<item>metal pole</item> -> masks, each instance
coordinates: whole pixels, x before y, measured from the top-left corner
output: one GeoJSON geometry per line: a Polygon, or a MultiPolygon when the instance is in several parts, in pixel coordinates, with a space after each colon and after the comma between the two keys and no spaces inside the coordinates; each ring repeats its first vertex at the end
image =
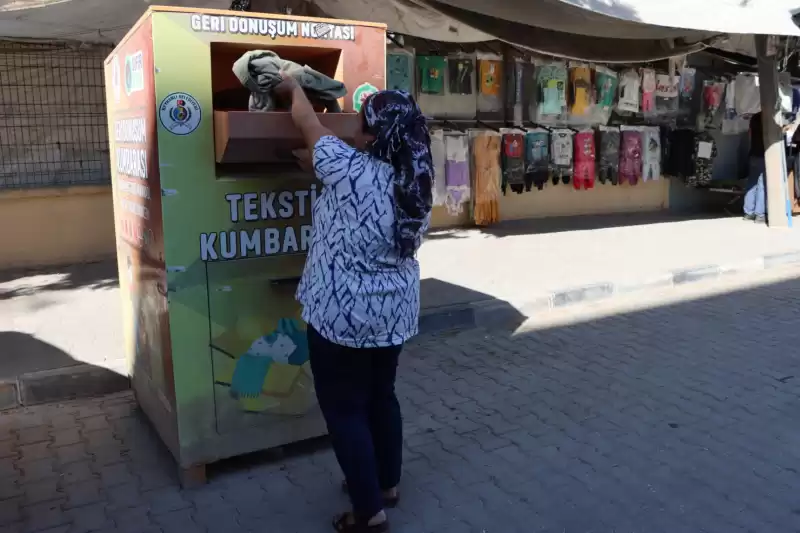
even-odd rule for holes
{"type": "Polygon", "coordinates": [[[768,225],[772,227],[788,227],[790,223],[786,209],[787,203],[785,145],[781,126],[782,122],[778,96],[778,77],[777,62],[774,55],[768,55],[768,35],[754,35],[757,55],[765,155],[766,171],[765,181],[767,208],[767,217],[768,225]]]}

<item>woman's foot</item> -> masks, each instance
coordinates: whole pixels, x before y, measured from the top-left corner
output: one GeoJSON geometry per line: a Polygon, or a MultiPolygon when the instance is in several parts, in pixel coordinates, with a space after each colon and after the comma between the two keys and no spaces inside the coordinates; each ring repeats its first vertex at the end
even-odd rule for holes
{"type": "Polygon", "coordinates": [[[350,512],[344,513],[334,518],[333,525],[334,529],[340,533],[387,533],[389,530],[389,524],[385,511],[382,510],[366,522],[358,521],[354,513],[350,512]]]}
{"type": "Polygon", "coordinates": [[[756,218],[756,216],[751,214],[745,214],[742,218],[746,221],[754,221],[756,218]]]}
{"type": "MultiPolygon", "coordinates": [[[[393,488],[382,492],[385,508],[394,508],[398,506],[400,497],[398,487],[393,488]]],[[[342,481],[342,491],[347,494],[348,493],[348,489],[346,481],[342,481]]]]}

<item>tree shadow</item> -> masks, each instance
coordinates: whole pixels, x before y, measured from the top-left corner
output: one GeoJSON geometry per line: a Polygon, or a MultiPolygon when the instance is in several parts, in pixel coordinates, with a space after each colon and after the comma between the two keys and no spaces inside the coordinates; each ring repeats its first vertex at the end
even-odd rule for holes
{"type": "MultiPolygon", "coordinates": [[[[727,215],[711,214],[702,216],[692,215],[683,215],[666,212],[655,212],[651,213],[639,213],[553,217],[505,221],[489,227],[471,229],[497,238],[567,232],[584,231],[622,227],[630,227],[646,225],[674,223],[705,219],[710,220],[724,218],[731,218],[727,215]]],[[[441,240],[455,238],[467,238],[463,229],[443,229],[432,231],[426,236],[426,240],[441,240]]]]}
{"type": "Polygon", "coordinates": [[[33,269],[17,269],[0,272],[0,300],[8,300],[24,296],[28,296],[43,292],[48,292],[86,288],[97,290],[113,289],[118,287],[118,279],[117,264],[114,259],[100,262],[33,269]]]}
{"type": "MultiPolygon", "coordinates": [[[[16,384],[19,395],[17,399],[25,406],[88,397],[100,396],[121,391],[129,387],[128,377],[112,370],[76,360],[65,351],[30,334],[14,331],[0,331],[0,382],[16,384]]],[[[2,405],[0,408],[14,407],[14,405],[2,405]]]]}

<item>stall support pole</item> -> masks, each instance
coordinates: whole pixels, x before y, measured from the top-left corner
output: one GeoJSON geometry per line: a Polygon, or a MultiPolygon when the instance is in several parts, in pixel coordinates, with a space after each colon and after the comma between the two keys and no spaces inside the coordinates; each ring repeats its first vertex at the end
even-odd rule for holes
{"type": "Polygon", "coordinates": [[[766,172],[765,181],[768,225],[772,227],[788,227],[790,223],[787,214],[786,167],[784,142],[781,126],[781,116],[778,104],[778,77],[777,62],[774,55],[768,55],[768,35],[754,35],[758,62],[759,81],[765,154],[766,172]]]}

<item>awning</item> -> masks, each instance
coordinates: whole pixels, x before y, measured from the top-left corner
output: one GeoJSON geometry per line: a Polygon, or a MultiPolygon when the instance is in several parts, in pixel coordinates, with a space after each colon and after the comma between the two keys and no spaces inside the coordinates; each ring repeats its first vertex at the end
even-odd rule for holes
{"type": "MultiPolygon", "coordinates": [[[[153,2],[142,0],[0,0],[0,37],[23,39],[68,40],[99,44],[114,44],[120,40],[153,2]]],[[[191,6],[208,8],[227,9],[230,5],[230,0],[162,0],[154,3],[161,5],[191,6]]]]}
{"type": "Polygon", "coordinates": [[[386,22],[392,31],[433,40],[456,42],[474,42],[495,38],[536,51],[560,56],[610,62],[647,61],[696,51],[724,36],[757,33],[800,37],[800,28],[792,21],[791,10],[800,6],[800,0],[672,0],[668,2],[649,0],[312,0],[328,16],[386,22]]]}
{"type": "MultiPolygon", "coordinates": [[[[800,31],[791,18],[790,9],[800,6],[800,0],[588,0],[309,0],[312,13],[331,17],[386,23],[391,31],[431,40],[466,43],[498,39],[542,53],[598,61],[646,61],[695,51],[725,35],[760,33],[800,37],[800,31]]],[[[94,43],[116,43],[152,2],[145,0],[0,0],[0,37],[83,41],[94,43]]],[[[152,3],[225,9],[230,5],[230,0],[156,0],[152,3]]],[[[300,0],[252,0],[252,11],[277,12],[288,6],[303,4],[300,0]]]]}

